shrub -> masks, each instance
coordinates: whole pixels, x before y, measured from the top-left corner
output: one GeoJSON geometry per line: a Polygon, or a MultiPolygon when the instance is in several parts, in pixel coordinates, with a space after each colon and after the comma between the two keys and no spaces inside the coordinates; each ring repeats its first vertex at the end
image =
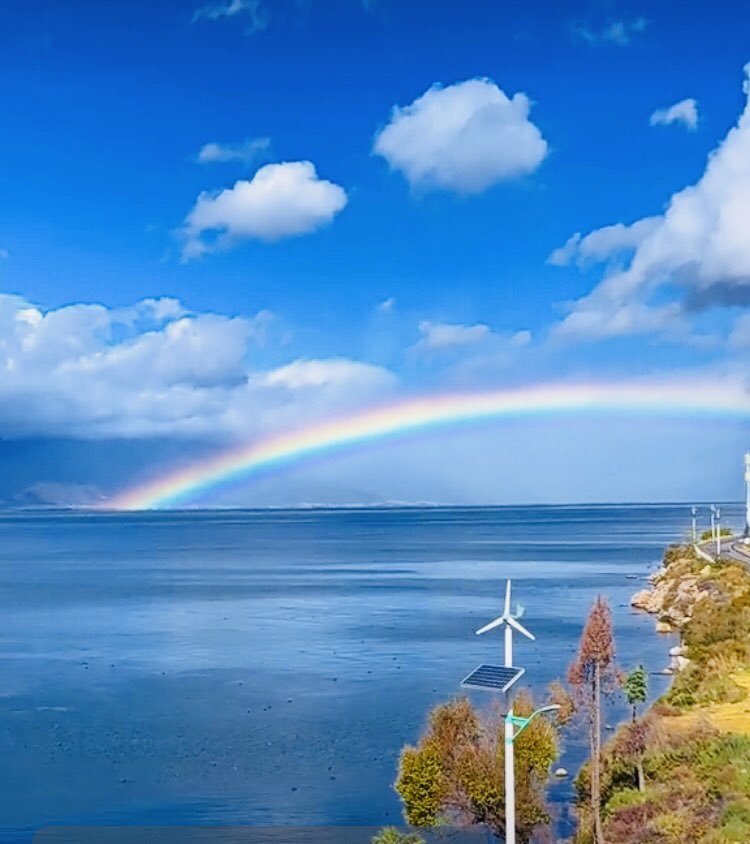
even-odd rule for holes
{"type": "Polygon", "coordinates": [[[394,827],[386,827],[371,839],[371,844],[424,844],[424,839],[414,833],[402,833],[394,827]]]}

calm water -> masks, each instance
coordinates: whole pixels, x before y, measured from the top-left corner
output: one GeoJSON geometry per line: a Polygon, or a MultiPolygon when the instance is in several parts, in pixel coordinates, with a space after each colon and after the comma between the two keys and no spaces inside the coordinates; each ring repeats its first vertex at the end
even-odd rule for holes
{"type": "MultiPolygon", "coordinates": [[[[652,621],[627,609],[628,598],[661,557],[665,545],[684,536],[690,518],[686,506],[615,506],[290,512],[206,512],[124,515],[64,513],[0,515],[0,745],[4,762],[0,776],[0,839],[29,840],[32,831],[47,824],[376,824],[399,821],[400,811],[392,786],[400,746],[418,736],[428,707],[456,693],[461,679],[480,662],[500,659],[501,634],[476,637],[472,631],[499,613],[504,578],[510,576],[538,642],[517,641],[516,660],[527,667],[527,681],[539,689],[564,673],[574,651],[588,606],[597,593],[607,593],[614,607],[619,657],[625,667],[642,660],[654,672],[664,667],[669,640],[655,636],[652,621]]],[[[575,736],[568,736],[562,764],[574,770],[583,750],[575,736]]],[[[553,800],[565,802],[570,783],[552,785],[553,800]]],[[[663,691],[665,679],[653,677],[652,693],[663,691]]],[[[726,508],[730,523],[739,521],[739,508],[726,508]]],[[[562,808],[558,829],[565,832],[568,822],[562,808]]]]}

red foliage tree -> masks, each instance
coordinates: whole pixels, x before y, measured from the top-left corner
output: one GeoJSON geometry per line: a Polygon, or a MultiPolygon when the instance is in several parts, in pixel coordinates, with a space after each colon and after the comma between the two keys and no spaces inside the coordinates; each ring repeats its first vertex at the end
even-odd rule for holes
{"type": "Polygon", "coordinates": [[[568,672],[568,680],[573,689],[578,706],[588,713],[590,752],[590,798],[594,837],[597,844],[604,844],[601,813],[601,729],[602,695],[613,692],[616,684],[615,648],[611,609],[605,598],[599,595],[590,611],[580,642],[578,653],[568,672]]]}

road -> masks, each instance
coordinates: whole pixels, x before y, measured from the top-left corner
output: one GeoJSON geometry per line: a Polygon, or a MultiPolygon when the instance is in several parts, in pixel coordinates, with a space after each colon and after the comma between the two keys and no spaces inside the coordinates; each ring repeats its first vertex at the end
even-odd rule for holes
{"type": "MultiPolygon", "coordinates": [[[[750,566],[750,545],[745,545],[740,537],[722,537],[720,558],[731,559],[746,564],[750,566]]],[[[710,541],[699,543],[699,547],[706,553],[715,559],[716,555],[716,542],[710,541]]]]}

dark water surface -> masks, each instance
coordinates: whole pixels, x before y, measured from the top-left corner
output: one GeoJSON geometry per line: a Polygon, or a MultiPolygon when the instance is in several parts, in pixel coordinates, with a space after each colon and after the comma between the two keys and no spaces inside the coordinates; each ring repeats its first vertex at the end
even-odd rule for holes
{"type": "MultiPolygon", "coordinates": [[[[516,639],[516,661],[527,668],[526,680],[536,689],[563,675],[576,647],[587,608],[598,592],[608,595],[614,608],[620,662],[629,667],[641,661],[654,672],[664,667],[669,640],[653,634],[653,620],[628,610],[629,597],[660,560],[666,544],[683,538],[690,522],[687,506],[528,507],[339,511],[188,512],[143,514],[9,513],[0,516],[0,746],[4,763],[0,775],[0,840],[29,840],[33,831],[48,824],[148,824],[369,825],[398,822],[401,814],[392,786],[400,746],[418,737],[428,707],[456,693],[461,678],[482,661],[501,661],[501,633],[476,638],[473,630],[499,613],[505,577],[513,577],[515,597],[527,607],[524,622],[538,635],[537,643],[516,639]]],[[[573,771],[583,755],[579,739],[569,735],[562,764],[573,771]]],[[[563,805],[571,793],[569,781],[551,786],[552,798],[563,805]]],[[[665,689],[665,678],[653,677],[652,693],[665,689]]],[[[559,831],[565,832],[569,823],[561,804],[559,831]]],[[[737,507],[727,509],[730,522],[740,520],[737,507]]]]}

